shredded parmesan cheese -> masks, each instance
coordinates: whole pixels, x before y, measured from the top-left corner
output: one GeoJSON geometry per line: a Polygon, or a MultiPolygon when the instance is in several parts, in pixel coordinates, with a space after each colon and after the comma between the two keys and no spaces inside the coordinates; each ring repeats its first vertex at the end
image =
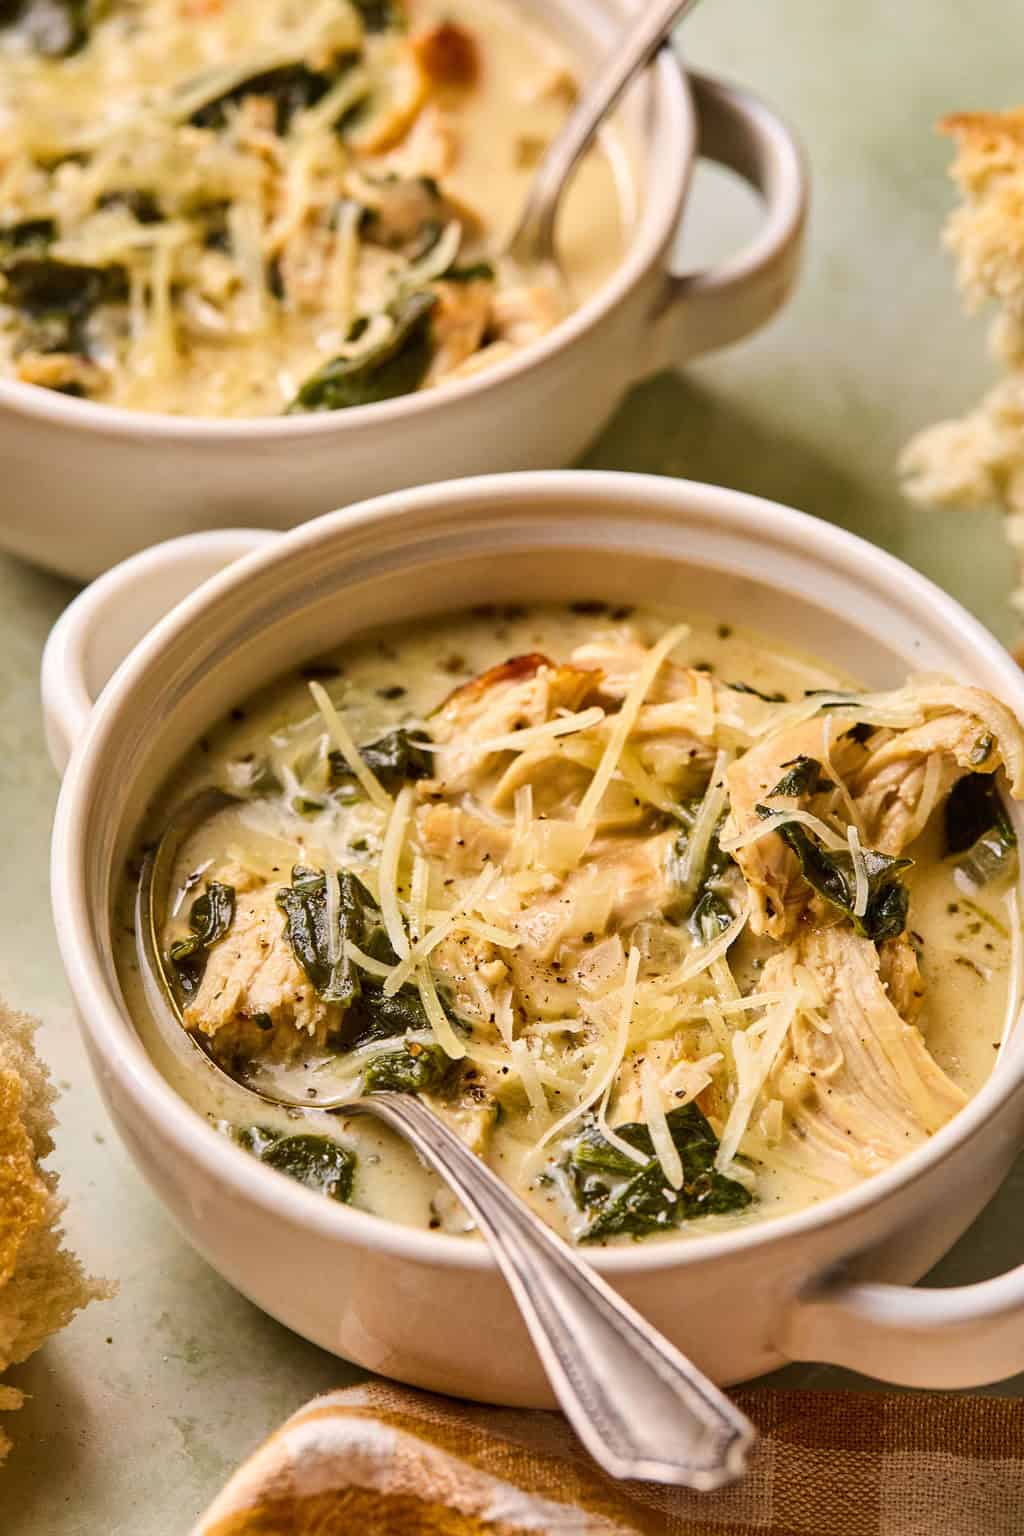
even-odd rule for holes
{"type": "Polygon", "coordinates": [[[370,800],[384,810],[391,811],[394,801],[364,760],[340,715],[323,686],[319,682],[310,681],[309,690],[326,725],[331,740],[336,748],[342,755],[370,800]]]}
{"type": "Polygon", "coordinates": [[[705,865],[712,838],[727,802],[725,772],[730,756],[723,750],[718,750],[708,787],[693,823],[687,842],[681,872],[681,885],[685,895],[692,896],[705,865]]]}
{"type": "Polygon", "coordinates": [[[795,823],[808,827],[831,852],[848,851],[848,841],[814,814],[798,809],[778,811],[748,827],[744,832],[721,840],[722,850],[732,854],[770,834],[787,824],[795,823]]]}
{"type": "Polygon", "coordinates": [[[394,950],[403,959],[409,955],[410,947],[400,910],[398,888],[398,871],[414,797],[414,788],[405,784],[394,804],[382,844],[379,869],[380,891],[380,906],[387,934],[394,950]]]}
{"type": "Polygon", "coordinates": [[[645,698],[662,664],[672,652],[690,633],[689,625],[682,624],[670,628],[645,657],[615,719],[609,740],[594,776],[576,811],[576,821],[583,826],[594,820],[600,802],[618,767],[620,758],[645,698]]]}
{"type": "MultiPolygon", "coordinates": [[[[618,1021],[615,1038],[605,1060],[597,1069],[587,1090],[578,1103],[545,1131],[527,1156],[526,1164],[533,1167],[544,1147],[582,1117],[599,1100],[605,1101],[627,1048],[640,960],[639,952],[635,947],[630,950],[627,960],[618,1021]]],[[[605,1116],[599,1112],[602,1133],[612,1140],[605,1116]]],[[[629,1146],[616,1137],[613,1143],[623,1148],[629,1146]]],[[[638,1156],[636,1149],[630,1149],[628,1155],[636,1160],[638,1156]]]]}
{"type": "Polygon", "coordinates": [[[591,729],[605,718],[605,711],[596,705],[581,712],[556,716],[545,722],[472,744],[472,752],[478,757],[501,751],[524,751],[559,737],[591,729]]]}
{"type": "Polygon", "coordinates": [[[850,825],[847,832],[849,850],[852,862],[855,885],[854,901],[852,910],[855,917],[863,917],[867,910],[869,894],[869,884],[864,854],[862,850],[858,831],[855,826],[850,825]]]}
{"type": "Polygon", "coordinates": [[[791,997],[776,1006],[760,1022],[734,1034],[731,1043],[737,1078],[737,1094],[722,1134],[715,1164],[719,1172],[726,1172],[733,1162],[763,1087],[798,1010],[799,998],[791,997]]]}
{"type": "Polygon", "coordinates": [[[643,1113],[655,1151],[669,1185],[676,1190],[682,1188],[684,1172],[680,1154],[672,1138],[661,1098],[661,1093],[656,1072],[652,1062],[645,1059],[640,1068],[640,1079],[643,1113]]]}

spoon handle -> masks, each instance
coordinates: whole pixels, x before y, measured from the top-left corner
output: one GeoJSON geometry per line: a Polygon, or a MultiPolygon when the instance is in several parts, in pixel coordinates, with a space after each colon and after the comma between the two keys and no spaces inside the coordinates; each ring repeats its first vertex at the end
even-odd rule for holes
{"type": "Polygon", "coordinates": [[[566,1243],[547,1227],[428,1107],[411,1095],[381,1091],[346,1107],[370,1112],[396,1129],[447,1183],[474,1218],[505,1276],[563,1412],[595,1461],[613,1478],[661,1482],[709,1491],[742,1476],[756,1430],[715,1385],[611,1289],[566,1243]]]}
{"type": "Polygon", "coordinates": [[[674,25],[695,7],[699,0],[644,0],[637,17],[584,90],[582,97],[548,148],[535,173],[521,219],[507,246],[510,257],[526,259],[552,250],[554,221],[563,187],[597,131],[633,79],[651,61],[674,25]]]}

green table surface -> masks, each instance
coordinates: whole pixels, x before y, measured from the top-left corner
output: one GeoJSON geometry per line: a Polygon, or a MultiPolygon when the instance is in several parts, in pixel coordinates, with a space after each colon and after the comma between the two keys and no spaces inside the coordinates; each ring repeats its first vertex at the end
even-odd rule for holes
{"type": "MultiPolygon", "coordinates": [[[[1014,633],[1006,602],[1011,570],[996,515],[924,512],[902,502],[893,467],[902,443],[917,426],[967,407],[989,380],[981,323],[960,317],[938,231],[953,197],[944,174],[950,150],[933,132],[934,119],[951,108],[1011,106],[1020,90],[1016,0],[989,0],[979,8],[925,0],[757,4],[750,0],[713,0],[686,27],[686,51],[695,67],[750,84],[781,108],[806,144],[815,186],[802,286],[787,310],[753,341],[638,388],[587,455],[587,464],[705,479],[764,494],[855,530],[911,562],[953,592],[1005,641],[1014,633]]],[[[10,1379],[31,1395],[27,1407],[8,1421],[16,1446],[0,1479],[0,1529],[8,1536],[178,1536],[242,1456],[307,1396],[358,1378],[353,1369],[293,1336],[233,1292],[184,1243],[121,1149],[96,1094],[73,1022],[49,915],[46,850],[58,782],[45,756],[37,692],[38,664],[48,629],[73,594],[69,584],[0,557],[0,797],[5,823],[0,905],[0,995],[45,1019],[40,1042],[64,1091],[55,1160],[70,1204],[66,1227],[87,1263],[120,1282],[117,1300],[91,1308],[10,1379]]],[[[1023,1258],[1019,1216],[1023,1164],[934,1277],[944,1282],[984,1277],[1023,1258]]],[[[683,250],[695,263],[726,251],[754,227],[753,203],[721,174],[700,174],[683,250]]],[[[792,1367],[773,1379],[787,1384],[870,1388],[871,1383],[825,1367],[792,1367]]],[[[1024,1377],[992,1390],[1024,1394],[1024,1377]]]]}

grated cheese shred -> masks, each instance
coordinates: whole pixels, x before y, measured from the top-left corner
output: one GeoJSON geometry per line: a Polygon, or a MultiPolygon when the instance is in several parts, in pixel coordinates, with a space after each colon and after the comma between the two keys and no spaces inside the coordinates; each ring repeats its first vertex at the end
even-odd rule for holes
{"type": "Polygon", "coordinates": [[[672,652],[691,633],[689,625],[682,624],[671,627],[647,654],[616,716],[606,748],[592,780],[580,802],[576,812],[576,822],[585,825],[594,820],[601,800],[617,769],[622,753],[644,701],[662,664],[672,652]]]}

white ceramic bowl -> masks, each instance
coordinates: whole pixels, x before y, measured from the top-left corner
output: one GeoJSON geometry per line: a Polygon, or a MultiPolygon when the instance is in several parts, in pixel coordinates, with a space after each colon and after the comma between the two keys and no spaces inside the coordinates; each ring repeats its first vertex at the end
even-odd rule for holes
{"type": "MultiPolygon", "coordinates": [[[[64,962],[102,1094],[131,1154],[190,1240],[227,1279],[267,1311],[322,1346],[401,1380],[486,1401],[544,1405],[551,1397],[514,1305],[483,1244],[405,1227],[326,1201],[274,1174],[225,1140],[168,1088],[143,1051],[121,999],[111,959],[110,897],[147,801],[183,750],[215,719],[255,687],[369,624],[482,602],[603,595],[614,601],[659,599],[778,635],[880,686],[897,684],[910,669],[942,670],[990,689],[1024,718],[1024,676],[987,632],[932,584],[878,549],[801,514],[723,489],[642,476],[547,472],[462,480],[379,499],[282,534],[199,534],[141,554],[88,589],[59,622],[44,657],[43,694],[53,752],[61,767],[73,742],[55,822],[52,868],[54,914],[64,962]]],[[[1005,1050],[991,1081],[949,1125],[892,1169],[821,1206],[727,1234],[596,1252],[592,1261],[648,1317],[720,1382],[746,1378],[797,1357],[839,1362],[903,1384],[961,1386],[989,1381],[1024,1368],[1024,1272],[954,1291],[908,1289],[951,1246],[999,1185],[1024,1135],[1024,1040],[1005,1050]]]]}
{"type": "MultiPolygon", "coordinates": [[[[213,526],[284,527],[371,495],[464,474],[562,465],[576,457],[635,380],[751,332],[777,310],[792,286],[799,255],[806,189],[800,153],[780,121],[753,97],[711,81],[686,78],[674,56],[665,50],[624,106],[622,129],[640,208],[624,259],[606,284],[554,332],[501,365],[449,387],[328,415],[223,422],[127,412],[0,378],[0,459],[5,471],[0,546],[75,578],[88,579],[155,541],[213,526]],[[671,271],[671,258],[697,153],[728,164],[760,191],[766,220],[749,248],[714,271],[680,276],[671,271]]],[[[527,12],[562,34],[586,69],[603,54],[622,22],[622,0],[514,0],[527,12]]]]}

